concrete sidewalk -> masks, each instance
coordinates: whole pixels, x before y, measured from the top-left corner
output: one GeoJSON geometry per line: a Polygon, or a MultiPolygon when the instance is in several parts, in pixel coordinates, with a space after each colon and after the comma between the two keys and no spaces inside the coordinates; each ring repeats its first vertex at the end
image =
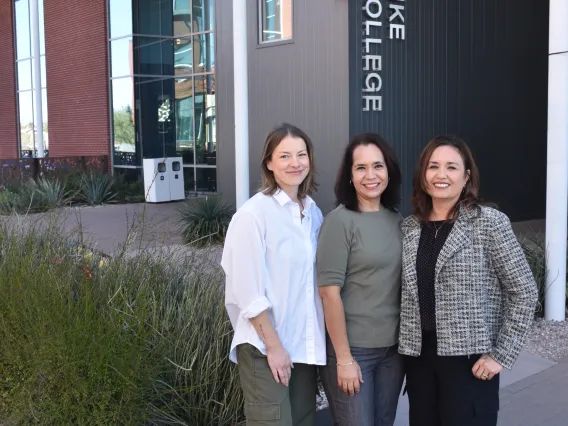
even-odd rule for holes
{"type": "MultiPolygon", "coordinates": [[[[568,426],[568,357],[556,363],[527,353],[523,351],[513,369],[502,373],[500,398],[501,404],[498,426],[568,426]]],[[[408,426],[408,400],[406,395],[400,398],[395,426],[408,426]]],[[[327,409],[318,413],[316,426],[332,426],[331,416],[327,409]]]]}

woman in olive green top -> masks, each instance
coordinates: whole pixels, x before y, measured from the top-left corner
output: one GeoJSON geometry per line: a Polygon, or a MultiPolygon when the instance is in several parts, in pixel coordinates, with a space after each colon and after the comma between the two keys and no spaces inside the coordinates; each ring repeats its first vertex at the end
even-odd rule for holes
{"type": "Polygon", "coordinates": [[[346,426],[393,426],[404,375],[403,362],[397,350],[400,307],[401,275],[401,216],[396,210],[400,197],[401,174],[397,158],[389,144],[377,134],[363,134],[354,137],[346,148],[338,176],[335,189],[338,207],[327,216],[320,231],[317,255],[317,275],[319,291],[322,298],[328,335],[327,344],[327,364],[322,370],[321,375],[335,425],[346,426]]]}

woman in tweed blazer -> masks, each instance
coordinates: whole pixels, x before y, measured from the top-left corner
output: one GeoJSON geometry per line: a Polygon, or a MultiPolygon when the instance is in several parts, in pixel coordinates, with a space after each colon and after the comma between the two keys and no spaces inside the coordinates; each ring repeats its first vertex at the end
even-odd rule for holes
{"type": "Polygon", "coordinates": [[[504,368],[510,369],[518,356],[532,322],[537,300],[536,285],[522,250],[512,231],[509,219],[502,213],[478,202],[479,175],[471,153],[465,142],[458,138],[441,136],[431,140],[422,153],[414,177],[413,206],[414,214],[403,221],[402,301],[399,352],[404,355],[410,410],[410,426],[496,426],[499,406],[499,373],[504,368]]]}

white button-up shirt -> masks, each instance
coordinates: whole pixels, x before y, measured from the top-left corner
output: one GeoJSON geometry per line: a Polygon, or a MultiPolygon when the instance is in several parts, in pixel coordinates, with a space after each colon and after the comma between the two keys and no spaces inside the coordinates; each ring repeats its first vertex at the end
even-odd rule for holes
{"type": "Polygon", "coordinates": [[[282,344],[289,354],[292,362],[319,365],[326,365],[325,329],[322,303],[318,293],[316,283],[315,260],[318,234],[323,218],[321,211],[310,197],[306,197],[301,218],[299,205],[293,202],[284,191],[279,190],[273,197],[258,193],[242,205],[232,219],[227,234],[221,264],[226,274],[225,304],[235,333],[231,346],[230,359],[237,363],[235,347],[248,342],[265,354],[267,349],[249,320],[267,310],[282,344]]]}

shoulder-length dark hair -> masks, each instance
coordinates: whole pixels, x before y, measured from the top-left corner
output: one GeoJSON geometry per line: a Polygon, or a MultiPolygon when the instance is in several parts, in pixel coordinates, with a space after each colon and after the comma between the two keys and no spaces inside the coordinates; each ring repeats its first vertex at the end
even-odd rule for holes
{"type": "Polygon", "coordinates": [[[478,169],[476,165],[471,151],[465,141],[458,137],[454,136],[440,135],[431,140],[426,146],[420,155],[417,167],[414,174],[412,199],[413,213],[421,222],[428,222],[432,208],[432,199],[427,190],[426,173],[429,161],[434,151],[441,146],[450,146],[458,150],[463,160],[465,169],[464,173],[469,174],[466,184],[458,200],[450,212],[449,219],[456,219],[461,207],[471,208],[483,204],[479,198],[479,193],[480,181],[478,169]]]}
{"type": "Polygon", "coordinates": [[[383,154],[387,169],[389,180],[386,188],[381,196],[381,204],[390,210],[397,211],[400,201],[401,172],[397,157],[393,149],[386,140],[376,133],[362,133],[353,137],[345,149],[337,177],[335,187],[336,205],[342,204],[348,209],[354,211],[360,211],[356,190],[351,182],[352,178],[353,156],[355,149],[360,146],[373,145],[377,146],[383,154]]]}
{"type": "Polygon", "coordinates": [[[298,189],[298,197],[302,199],[316,191],[317,185],[315,178],[316,173],[313,144],[305,132],[289,123],[282,123],[276,127],[267,135],[263,149],[261,165],[262,183],[260,190],[268,195],[274,195],[279,188],[274,176],[273,172],[268,169],[267,164],[271,159],[273,153],[276,148],[285,137],[290,136],[304,140],[309,160],[310,168],[308,174],[298,189]]]}

